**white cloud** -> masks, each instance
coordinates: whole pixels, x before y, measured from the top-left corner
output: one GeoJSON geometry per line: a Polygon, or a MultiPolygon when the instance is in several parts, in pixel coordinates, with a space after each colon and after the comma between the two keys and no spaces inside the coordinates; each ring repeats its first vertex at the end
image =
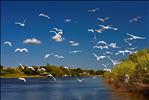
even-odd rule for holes
{"type": "Polygon", "coordinates": [[[62,42],[64,39],[65,38],[61,38],[63,37],[59,34],[57,34],[53,36],[52,39],[53,39],[57,42],[62,42]]]}
{"type": "Polygon", "coordinates": [[[25,44],[41,44],[41,41],[35,38],[33,38],[29,39],[24,40],[23,44],[24,43],[25,44]]]}

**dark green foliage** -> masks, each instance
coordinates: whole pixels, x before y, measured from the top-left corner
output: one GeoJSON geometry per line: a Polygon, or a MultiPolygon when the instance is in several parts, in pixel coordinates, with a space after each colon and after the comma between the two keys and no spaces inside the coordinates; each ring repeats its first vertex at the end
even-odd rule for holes
{"type": "Polygon", "coordinates": [[[5,68],[4,70],[2,66],[1,69],[1,75],[5,75],[7,76],[9,74],[19,74],[30,75],[35,76],[33,75],[38,75],[43,76],[43,74],[47,73],[47,74],[49,73],[53,75],[54,76],[66,76],[64,75],[71,76],[84,76],[97,75],[101,75],[105,72],[101,70],[96,71],[94,70],[84,70],[80,68],[68,68],[70,69],[65,68],[62,66],[58,67],[60,66],[55,66],[48,64],[44,66],[38,66],[40,67],[36,66],[31,66],[33,67],[35,71],[31,70],[33,69],[28,68],[24,65],[23,64],[24,68],[24,69],[20,66],[19,66],[16,68],[5,68]],[[42,68],[46,69],[46,71],[41,70],[37,70],[41,68],[42,68]]]}

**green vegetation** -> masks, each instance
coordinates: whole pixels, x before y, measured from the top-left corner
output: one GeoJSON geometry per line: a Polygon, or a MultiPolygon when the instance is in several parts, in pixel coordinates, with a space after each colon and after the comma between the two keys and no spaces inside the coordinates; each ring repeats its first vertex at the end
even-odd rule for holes
{"type": "Polygon", "coordinates": [[[23,77],[41,77],[45,76],[50,73],[51,74],[54,76],[60,77],[65,76],[90,76],[99,75],[103,75],[104,71],[100,70],[94,71],[96,70],[84,70],[80,68],[70,68],[68,69],[63,66],[55,66],[47,64],[48,65],[42,66],[31,66],[36,70],[34,71],[26,66],[24,65],[23,64],[24,68],[24,69],[20,66],[14,68],[10,67],[6,67],[8,68],[1,66],[0,67],[0,72],[1,70],[0,77],[5,78],[23,77]],[[39,70],[37,69],[41,69],[39,68],[43,68],[47,71],[39,70]]]}
{"type": "Polygon", "coordinates": [[[109,72],[104,73],[104,76],[108,82],[114,84],[112,85],[119,87],[117,88],[128,89],[126,90],[131,91],[148,92],[149,94],[149,49],[145,49],[141,51],[139,51],[136,53],[131,55],[126,59],[122,60],[122,62],[121,63],[117,65],[113,68],[111,73],[109,72]]]}

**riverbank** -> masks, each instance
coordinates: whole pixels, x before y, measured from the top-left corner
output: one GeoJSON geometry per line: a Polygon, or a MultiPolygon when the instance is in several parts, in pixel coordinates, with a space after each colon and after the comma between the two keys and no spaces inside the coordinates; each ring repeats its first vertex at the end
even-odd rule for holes
{"type": "Polygon", "coordinates": [[[149,49],[144,49],[146,50],[139,51],[136,53],[131,55],[127,58],[125,59],[119,64],[114,67],[113,68],[111,72],[105,72],[104,74],[104,78],[106,82],[107,83],[111,86],[118,90],[118,91],[131,92],[138,92],[142,93],[149,94],[149,49]]]}
{"type": "Polygon", "coordinates": [[[145,94],[149,94],[149,84],[139,83],[131,83],[133,84],[121,82],[116,82],[112,79],[108,78],[109,79],[105,79],[106,84],[110,86],[112,89],[113,90],[117,91],[118,92],[132,92],[145,94]]]}

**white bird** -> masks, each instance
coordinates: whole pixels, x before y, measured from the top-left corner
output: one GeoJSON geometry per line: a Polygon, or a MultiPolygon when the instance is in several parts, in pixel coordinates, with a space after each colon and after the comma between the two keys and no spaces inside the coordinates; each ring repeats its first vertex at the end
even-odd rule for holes
{"type": "Polygon", "coordinates": [[[126,48],[130,50],[135,50],[137,48],[126,48]]]}
{"type": "Polygon", "coordinates": [[[109,60],[111,61],[114,66],[120,63],[121,62],[115,61],[117,60],[113,60],[109,57],[111,56],[108,56],[109,60]]]}
{"type": "Polygon", "coordinates": [[[140,39],[147,39],[145,37],[141,37],[137,36],[127,33],[127,35],[128,35],[133,38],[128,38],[127,40],[140,39]]]}
{"type": "Polygon", "coordinates": [[[97,78],[97,76],[92,76],[93,79],[97,78]]]}
{"type": "Polygon", "coordinates": [[[100,9],[98,8],[94,8],[96,9],[88,10],[88,12],[94,12],[94,13],[98,10],[100,9]]]}
{"type": "Polygon", "coordinates": [[[102,28],[98,29],[93,30],[98,33],[103,33],[101,32],[105,31],[105,28],[102,28]]]}
{"type": "Polygon", "coordinates": [[[111,69],[105,68],[104,67],[104,71],[112,72],[111,71],[111,69]]]}
{"type": "Polygon", "coordinates": [[[41,16],[48,18],[49,19],[51,18],[49,16],[42,13],[38,15],[41,16]]]}
{"type": "Polygon", "coordinates": [[[46,69],[44,68],[40,68],[37,70],[42,71],[46,71],[46,69]]]}
{"type": "Polygon", "coordinates": [[[57,35],[63,34],[63,31],[59,31],[51,30],[48,32],[52,32],[56,34],[57,35]]]}
{"type": "Polygon", "coordinates": [[[106,52],[102,54],[106,55],[104,54],[109,54],[113,55],[113,53],[108,51],[106,51],[106,52]]]}
{"type": "Polygon", "coordinates": [[[50,56],[54,54],[55,53],[50,53],[52,54],[46,54],[44,57],[44,59],[46,59],[50,56]]]}
{"type": "Polygon", "coordinates": [[[63,56],[55,55],[54,56],[56,57],[60,59],[61,58],[65,58],[63,56]]]}
{"type": "Polygon", "coordinates": [[[96,57],[97,60],[103,59],[107,57],[105,56],[98,56],[94,53],[91,54],[96,57]]]}
{"type": "Polygon", "coordinates": [[[125,51],[120,50],[116,53],[114,54],[116,55],[123,54],[123,57],[125,55],[125,51]]]}
{"type": "Polygon", "coordinates": [[[22,80],[22,81],[26,82],[26,79],[24,78],[18,78],[18,80],[22,80]]]}
{"type": "Polygon", "coordinates": [[[73,20],[69,19],[66,19],[63,21],[67,22],[71,22],[73,20]]]}
{"type": "Polygon", "coordinates": [[[100,41],[95,45],[102,44],[106,45],[108,44],[104,41],[100,41]]]}
{"type": "Polygon", "coordinates": [[[68,53],[80,53],[82,51],[76,50],[75,51],[71,51],[68,53]]]}
{"type": "Polygon", "coordinates": [[[126,49],[125,52],[131,54],[138,52],[136,51],[131,51],[126,49]]]}
{"type": "Polygon", "coordinates": [[[56,80],[56,79],[53,75],[49,73],[46,77],[52,77],[55,82],[56,80]]]}
{"type": "Polygon", "coordinates": [[[82,83],[81,82],[85,79],[83,77],[82,79],[76,78],[78,82],[82,83]]]}
{"type": "Polygon", "coordinates": [[[125,75],[125,82],[128,83],[130,78],[129,75],[125,75]]]}
{"type": "Polygon", "coordinates": [[[19,51],[20,52],[24,52],[22,51],[27,52],[29,51],[25,48],[19,49],[21,48],[17,48],[16,50],[15,48],[15,52],[19,51]]]}
{"type": "Polygon", "coordinates": [[[110,64],[108,63],[109,64],[104,65],[106,64],[102,64],[102,66],[106,67],[105,68],[110,64]]]}
{"type": "Polygon", "coordinates": [[[32,67],[27,67],[27,68],[32,70],[34,71],[36,70],[32,67]]]}
{"type": "Polygon", "coordinates": [[[96,18],[99,20],[103,22],[104,22],[110,18],[111,17],[107,17],[105,18],[96,18]]]}
{"type": "Polygon", "coordinates": [[[63,30],[62,29],[54,28],[53,29],[58,32],[62,32],[63,30]]]}
{"type": "Polygon", "coordinates": [[[11,42],[7,41],[3,43],[6,44],[7,44],[12,47],[12,46],[11,42]]]}
{"type": "Polygon", "coordinates": [[[126,39],[123,40],[130,46],[132,46],[132,43],[134,42],[130,42],[126,39]]]}
{"type": "Polygon", "coordinates": [[[61,34],[57,34],[53,36],[52,39],[56,41],[57,42],[62,42],[64,39],[61,34]]]}
{"type": "Polygon", "coordinates": [[[95,45],[95,46],[92,47],[94,48],[96,48],[105,49],[103,48],[108,49],[108,46],[102,46],[98,45],[100,46],[95,45]]]}
{"type": "Polygon", "coordinates": [[[16,25],[20,25],[20,26],[24,27],[25,25],[26,20],[25,19],[22,23],[20,22],[15,22],[16,25]]]}
{"type": "Polygon", "coordinates": [[[20,65],[23,70],[24,68],[24,67],[21,63],[20,65]]]}
{"type": "Polygon", "coordinates": [[[80,44],[74,41],[69,41],[69,43],[73,46],[78,46],[80,44]]]}
{"type": "Polygon", "coordinates": [[[88,32],[93,32],[94,34],[94,29],[88,29],[88,32]]]}
{"type": "Polygon", "coordinates": [[[111,26],[113,25],[105,25],[107,26],[102,25],[98,25],[98,26],[102,27],[102,28],[107,30],[108,29],[112,29],[116,31],[117,30],[119,29],[112,27],[111,26]]]}
{"type": "Polygon", "coordinates": [[[116,43],[111,43],[110,42],[109,47],[116,48],[121,48],[117,46],[116,43]]]}
{"type": "Polygon", "coordinates": [[[134,18],[130,20],[128,21],[130,22],[134,22],[138,21],[141,17],[139,16],[134,18]]]}
{"type": "Polygon", "coordinates": [[[64,68],[69,70],[70,69],[66,66],[64,66],[64,68]]]}

